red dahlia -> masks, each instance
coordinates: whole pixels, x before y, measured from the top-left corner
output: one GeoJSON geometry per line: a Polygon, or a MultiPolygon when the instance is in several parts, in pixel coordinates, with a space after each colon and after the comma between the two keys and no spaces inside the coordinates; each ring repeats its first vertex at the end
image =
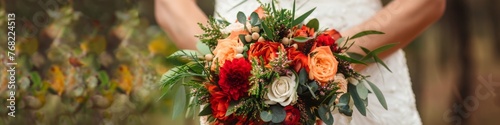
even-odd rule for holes
{"type": "Polygon", "coordinates": [[[222,91],[229,95],[233,100],[237,100],[241,97],[247,95],[247,94],[249,87],[249,77],[251,76],[251,72],[250,72],[252,68],[250,63],[247,60],[243,58],[238,58],[240,59],[234,59],[231,61],[226,61],[222,67],[220,69],[220,75],[219,86],[221,87],[222,91]]]}
{"type": "Polygon", "coordinates": [[[285,125],[297,125],[299,124],[300,116],[300,111],[296,108],[292,106],[291,107],[290,105],[285,107],[286,115],[285,119],[283,123],[285,125]]]}
{"type": "Polygon", "coordinates": [[[209,100],[211,105],[212,113],[214,117],[221,121],[227,120],[227,118],[225,115],[227,111],[228,105],[229,107],[229,102],[231,101],[229,97],[230,96],[223,92],[222,92],[220,88],[214,85],[207,85],[207,88],[210,94],[210,98],[209,100]]]}

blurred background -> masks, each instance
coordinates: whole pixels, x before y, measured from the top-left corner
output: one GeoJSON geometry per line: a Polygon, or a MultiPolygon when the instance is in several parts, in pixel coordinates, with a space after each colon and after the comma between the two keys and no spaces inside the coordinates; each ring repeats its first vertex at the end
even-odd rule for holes
{"type": "MultiPolygon", "coordinates": [[[[6,53],[7,37],[6,13],[14,12],[16,16],[16,52],[18,64],[17,75],[16,118],[8,117],[6,108],[0,108],[0,125],[62,124],[67,125],[82,124],[198,124],[197,117],[171,119],[173,96],[167,95],[162,100],[157,80],[170,66],[164,57],[176,51],[175,47],[158,25],[154,17],[154,0],[0,0],[0,45],[0,53],[6,53]]],[[[500,30],[500,0],[448,0],[446,12],[443,18],[433,25],[405,49],[417,102],[417,106],[424,124],[497,125],[500,121],[500,65],[500,30]]],[[[0,103],[7,105],[7,68],[2,65],[0,75],[0,103]]],[[[214,0],[198,0],[199,5],[207,15],[213,14],[214,0]]],[[[2,54],[0,59],[5,64],[6,56],[2,54]]],[[[382,0],[387,4],[390,0],[382,0]]]]}

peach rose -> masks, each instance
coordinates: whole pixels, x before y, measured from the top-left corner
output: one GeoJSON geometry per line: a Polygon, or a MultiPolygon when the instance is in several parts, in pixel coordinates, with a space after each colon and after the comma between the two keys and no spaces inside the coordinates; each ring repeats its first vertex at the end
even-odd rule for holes
{"type": "Polygon", "coordinates": [[[212,69],[214,69],[216,65],[215,65],[218,61],[220,67],[221,66],[222,66],[226,60],[230,60],[234,59],[237,54],[240,54],[236,49],[244,46],[242,42],[239,41],[238,35],[247,33],[249,33],[243,30],[239,30],[237,31],[233,31],[230,36],[224,39],[219,39],[216,48],[213,50],[214,58],[212,61],[213,62],[212,69]]]}
{"type": "Polygon", "coordinates": [[[321,83],[322,86],[329,81],[334,80],[335,76],[337,72],[338,61],[335,58],[332,52],[328,46],[323,46],[315,48],[314,48],[312,52],[308,55],[309,65],[309,78],[312,79],[316,80],[321,83]]]}

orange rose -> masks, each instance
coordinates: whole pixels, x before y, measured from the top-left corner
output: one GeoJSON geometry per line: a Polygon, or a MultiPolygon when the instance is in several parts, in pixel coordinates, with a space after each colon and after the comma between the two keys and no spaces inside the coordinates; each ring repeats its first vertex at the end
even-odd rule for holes
{"type": "Polygon", "coordinates": [[[269,62],[269,61],[277,57],[278,47],[281,46],[281,48],[285,48],[282,45],[282,44],[275,42],[269,42],[265,41],[267,42],[258,42],[252,45],[248,51],[248,56],[250,60],[255,59],[260,59],[261,56],[264,60],[266,66],[269,62]]]}
{"type": "Polygon", "coordinates": [[[236,49],[239,47],[243,47],[243,43],[240,42],[238,36],[238,35],[247,33],[246,31],[242,30],[238,31],[233,31],[230,36],[224,39],[219,39],[216,48],[213,50],[214,58],[212,61],[213,62],[212,69],[214,69],[216,65],[215,65],[218,61],[220,67],[221,66],[222,66],[226,60],[231,60],[237,55],[235,54],[239,54],[236,49]]]}
{"type": "Polygon", "coordinates": [[[315,32],[314,33],[314,28],[310,28],[305,25],[303,25],[299,30],[298,27],[293,27],[293,29],[291,30],[295,31],[293,35],[293,37],[309,37],[313,36],[315,32]]]}
{"type": "Polygon", "coordinates": [[[286,49],[287,51],[287,56],[291,61],[292,59],[291,67],[297,72],[298,72],[303,68],[307,71],[309,71],[308,63],[308,59],[307,56],[300,51],[293,47],[291,47],[286,49]]]}
{"type": "Polygon", "coordinates": [[[332,52],[328,46],[322,46],[320,47],[314,48],[312,52],[308,55],[309,65],[309,78],[312,79],[316,80],[321,83],[322,86],[329,81],[334,80],[337,70],[338,62],[335,58],[332,52]]]}

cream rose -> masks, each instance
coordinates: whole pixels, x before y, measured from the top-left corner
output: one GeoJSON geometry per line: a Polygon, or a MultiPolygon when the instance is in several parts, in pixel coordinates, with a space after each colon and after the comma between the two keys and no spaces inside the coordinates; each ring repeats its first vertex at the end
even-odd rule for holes
{"type": "Polygon", "coordinates": [[[295,82],[296,76],[294,75],[290,76],[282,76],[274,81],[273,82],[268,89],[268,90],[265,103],[268,104],[274,104],[278,103],[283,106],[286,106],[296,102],[297,98],[296,89],[298,85],[296,81],[295,82]]]}
{"type": "MultiPolygon", "coordinates": [[[[226,34],[231,33],[235,31],[244,30],[244,26],[245,27],[242,23],[236,22],[237,23],[233,23],[222,29],[221,30],[222,33],[226,34]]],[[[247,26],[248,31],[251,31],[251,25],[248,23],[246,24],[247,26]]]]}

